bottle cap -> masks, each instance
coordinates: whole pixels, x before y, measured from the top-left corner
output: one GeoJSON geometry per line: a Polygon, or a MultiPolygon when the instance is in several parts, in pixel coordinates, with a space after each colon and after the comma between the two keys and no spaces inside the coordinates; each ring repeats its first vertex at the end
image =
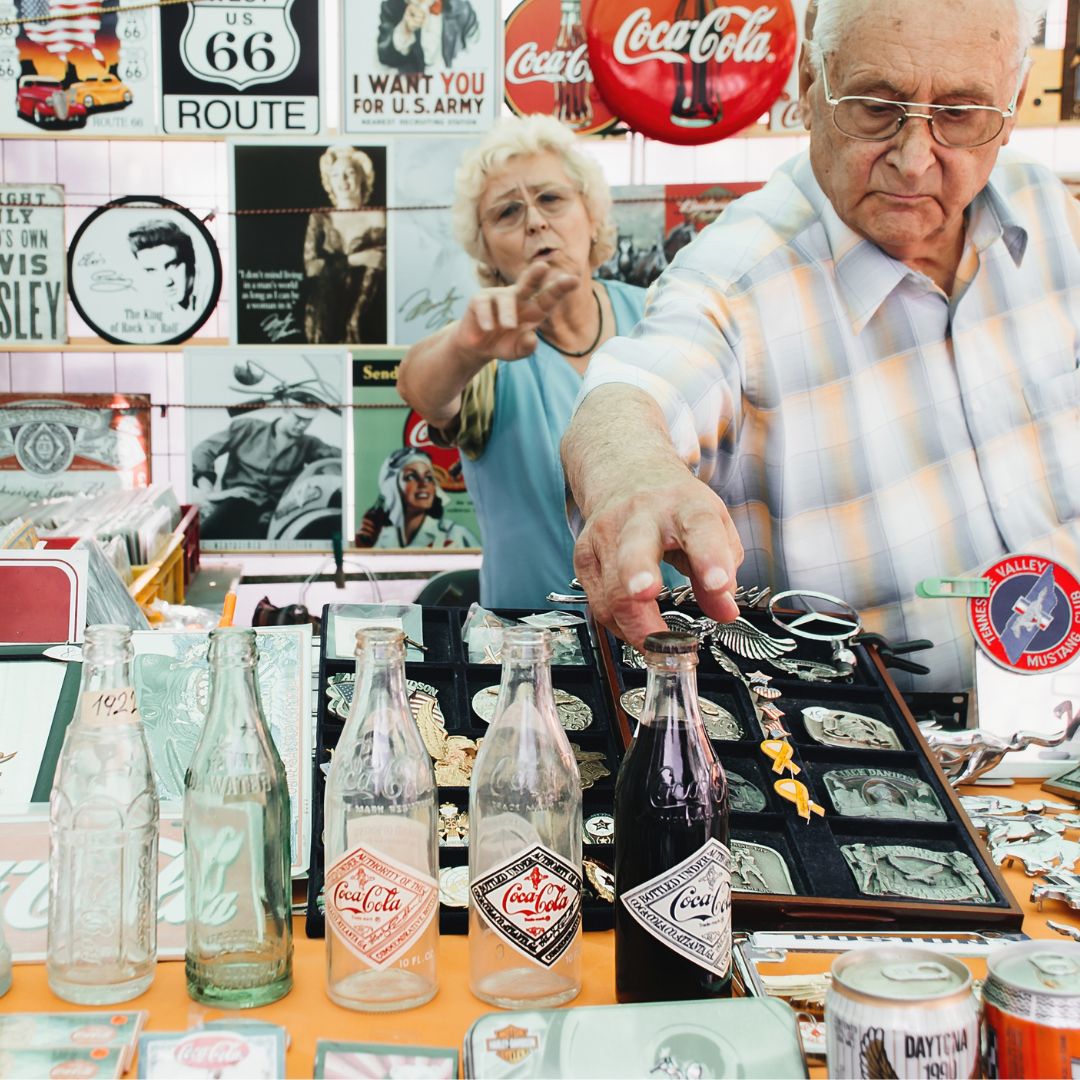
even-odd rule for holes
{"type": "Polygon", "coordinates": [[[649,634],[646,638],[644,644],[645,651],[668,655],[697,654],[700,643],[696,635],[688,633],[672,631],[667,631],[649,634]]]}

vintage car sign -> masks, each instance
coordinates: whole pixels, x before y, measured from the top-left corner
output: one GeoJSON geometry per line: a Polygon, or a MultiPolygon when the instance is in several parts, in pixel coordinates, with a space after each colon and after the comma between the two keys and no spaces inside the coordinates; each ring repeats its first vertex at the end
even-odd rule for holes
{"type": "Polygon", "coordinates": [[[712,0],[644,0],[635,6],[623,0],[594,0],[585,21],[592,74],[605,101],[631,128],[657,140],[680,144],[699,144],[717,141],[741,130],[767,113],[783,88],[795,58],[797,31],[791,0],[777,0],[756,6],[716,3],[712,0]]]}
{"type": "Polygon", "coordinates": [[[591,71],[584,28],[582,3],[577,0],[522,0],[505,21],[505,100],[517,115],[551,114],[580,134],[594,134],[609,131],[619,120],[601,98],[591,71]]]}
{"type": "Polygon", "coordinates": [[[1026,674],[1047,672],[1068,665],[1080,652],[1080,584],[1074,574],[1056,562],[1036,555],[1010,554],[986,570],[983,576],[991,582],[989,597],[970,599],[968,611],[971,630],[979,647],[998,665],[1026,674]]]}

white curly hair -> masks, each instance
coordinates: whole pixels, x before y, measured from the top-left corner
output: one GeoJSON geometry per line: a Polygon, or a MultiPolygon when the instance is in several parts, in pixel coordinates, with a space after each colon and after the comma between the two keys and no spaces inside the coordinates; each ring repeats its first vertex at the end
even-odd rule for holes
{"type": "Polygon", "coordinates": [[[580,149],[573,133],[552,116],[538,114],[525,117],[511,117],[502,119],[481,143],[464,157],[455,173],[455,199],[452,213],[454,234],[465,250],[476,262],[476,277],[487,287],[501,282],[496,267],[491,265],[479,218],[479,203],[491,174],[501,169],[513,158],[551,152],[557,155],[582,197],[598,238],[590,250],[590,265],[595,269],[613,255],[617,230],[612,213],[612,199],[609,186],[598,163],[580,149]]]}
{"type": "MultiPolygon", "coordinates": [[[[823,57],[836,52],[846,27],[865,5],[868,0],[817,0],[812,39],[809,43],[810,55],[817,69],[821,70],[823,57]]],[[[1046,13],[1047,0],[1013,0],[1017,21],[1017,52],[1015,58],[1017,66],[1023,63],[1028,49],[1035,38],[1046,13]]]]}

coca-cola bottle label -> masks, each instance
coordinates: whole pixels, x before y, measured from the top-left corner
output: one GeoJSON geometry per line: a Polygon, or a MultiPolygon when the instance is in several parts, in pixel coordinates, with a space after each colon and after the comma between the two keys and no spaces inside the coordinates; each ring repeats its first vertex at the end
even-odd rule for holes
{"type": "Polygon", "coordinates": [[[676,952],[721,978],[727,975],[731,961],[731,854],[726,845],[711,837],[698,851],[672,868],[621,894],[619,898],[633,918],[649,933],[676,952]]]}
{"type": "Polygon", "coordinates": [[[370,847],[361,847],[347,852],[327,870],[325,882],[325,913],[330,930],[355,954],[378,971],[389,967],[418,940],[436,914],[438,903],[438,885],[435,879],[370,847]]]}
{"type": "Polygon", "coordinates": [[[537,844],[503,862],[471,884],[472,901],[496,932],[517,951],[547,967],[553,966],[574,940],[580,920],[581,876],[579,870],[547,847],[537,844]]]}

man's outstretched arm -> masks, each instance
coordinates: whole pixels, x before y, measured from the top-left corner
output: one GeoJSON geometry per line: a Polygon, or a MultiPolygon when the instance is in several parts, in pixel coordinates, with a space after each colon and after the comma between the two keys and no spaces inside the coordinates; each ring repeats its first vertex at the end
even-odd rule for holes
{"type": "Polygon", "coordinates": [[[702,610],[718,620],[730,621],[739,614],[733,595],[744,550],[723,501],[690,471],[673,446],[661,408],[649,394],[628,384],[606,383],[591,391],[580,405],[562,442],[562,455],[567,481],[584,523],[575,548],[575,570],[588,595],[595,619],[638,647],[649,632],[665,629],[655,599],[661,588],[660,563],[663,558],[689,577],[702,610]]]}

